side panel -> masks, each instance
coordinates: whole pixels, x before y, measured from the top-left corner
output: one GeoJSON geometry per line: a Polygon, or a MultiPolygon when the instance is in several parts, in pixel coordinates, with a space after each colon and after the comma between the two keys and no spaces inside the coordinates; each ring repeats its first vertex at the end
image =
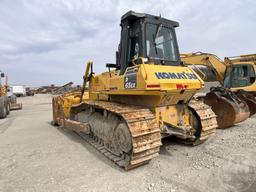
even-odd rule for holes
{"type": "Polygon", "coordinates": [[[185,105],[174,105],[176,106],[171,106],[157,107],[155,110],[156,117],[158,124],[159,122],[159,126],[163,131],[164,124],[170,125],[176,127],[180,127],[189,128],[187,129],[191,128],[190,121],[190,112],[187,106],[185,105]]]}
{"type": "Polygon", "coordinates": [[[94,77],[91,83],[90,99],[97,100],[107,100],[111,98],[112,101],[122,102],[123,103],[140,105],[147,106],[159,106],[187,103],[192,96],[203,87],[203,82],[195,72],[187,67],[167,66],[163,66],[147,64],[142,64],[133,67],[129,67],[123,75],[119,75],[117,71],[108,72],[94,77]]]}

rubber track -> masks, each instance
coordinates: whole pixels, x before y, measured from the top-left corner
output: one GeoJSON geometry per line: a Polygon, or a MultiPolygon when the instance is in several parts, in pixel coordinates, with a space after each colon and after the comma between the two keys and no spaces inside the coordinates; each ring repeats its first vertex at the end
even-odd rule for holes
{"type": "Polygon", "coordinates": [[[132,152],[129,154],[130,156],[128,164],[125,159],[114,154],[105,146],[88,135],[80,133],[78,134],[82,137],[94,147],[108,158],[117,164],[118,166],[123,167],[127,170],[143,165],[149,162],[154,157],[158,156],[159,151],[162,144],[160,130],[158,126],[154,115],[149,109],[136,106],[128,106],[117,103],[112,102],[98,101],[87,101],[86,104],[99,109],[106,110],[115,114],[123,118],[126,122],[129,128],[132,138],[132,152]]]}
{"type": "Polygon", "coordinates": [[[191,100],[189,104],[189,107],[193,108],[193,109],[197,114],[199,116],[202,127],[201,134],[200,132],[200,137],[195,140],[195,141],[191,144],[196,145],[203,143],[205,141],[210,137],[214,135],[218,126],[215,113],[211,110],[210,106],[207,105],[202,102],[204,101],[198,100],[191,100]]]}

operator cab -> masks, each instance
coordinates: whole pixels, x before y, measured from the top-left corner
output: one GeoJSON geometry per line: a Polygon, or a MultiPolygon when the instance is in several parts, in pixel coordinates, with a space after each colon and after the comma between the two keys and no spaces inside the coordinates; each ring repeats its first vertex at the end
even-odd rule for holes
{"type": "Polygon", "coordinates": [[[232,65],[228,66],[225,73],[224,86],[226,88],[231,88],[244,87],[252,85],[255,81],[256,77],[255,76],[255,72],[253,66],[249,64],[235,64],[237,65],[232,65]]]}
{"type": "Polygon", "coordinates": [[[175,31],[175,27],[179,27],[179,23],[174,21],[168,20],[160,17],[147,14],[137,13],[130,11],[121,17],[121,40],[119,45],[119,49],[117,53],[116,65],[115,67],[120,70],[120,74],[123,74],[125,72],[126,68],[134,65],[135,62],[137,64],[146,63],[144,64],[151,63],[158,65],[170,65],[175,66],[180,65],[180,58],[176,36],[175,31]],[[141,59],[144,58],[142,63],[141,59]]]}

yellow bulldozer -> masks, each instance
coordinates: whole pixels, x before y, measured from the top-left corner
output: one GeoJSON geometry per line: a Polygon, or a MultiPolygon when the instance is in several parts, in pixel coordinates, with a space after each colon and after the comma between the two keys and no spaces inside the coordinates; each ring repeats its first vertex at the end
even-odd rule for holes
{"type": "Polygon", "coordinates": [[[235,57],[230,58],[226,57],[224,61],[223,61],[215,55],[208,53],[196,52],[198,53],[193,53],[181,54],[181,58],[184,65],[188,66],[194,69],[202,79],[206,82],[212,82],[216,81],[220,83],[220,86],[216,87],[211,87],[210,91],[205,95],[203,99],[205,103],[211,106],[213,111],[218,115],[217,119],[219,127],[225,128],[231,126],[233,121],[233,124],[241,122],[245,120],[256,112],[256,101],[254,97],[256,89],[255,74],[256,65],[255,64],[256,59],[256,55],[246,55],[235,57]]]}
{"type": "Polygon", "coordinates": [[[175,32],[175,28],[179,26],[179,23],[157,16],[130,11],[121,17],[121,38],[116,55],[116,64],[106,63],[107,71],[98,75],[94,74],[92,61],[87,63],[83,84],[81,90],[68,93],[53,98],[53,124],[73,130],[85,139],[99,151],[118,165],[128,170],[147,163],[158,155],[162,137],[175,136],[187,143],[195,145],[202,143],[215,133],[217,125],[216,116],[211,107],[192,97],[204,87],[204,82],[194,70],[186,66],[182,66],[175,32]],[[85,89],[87,81],[89,83],[88,90],[85,89]]]}

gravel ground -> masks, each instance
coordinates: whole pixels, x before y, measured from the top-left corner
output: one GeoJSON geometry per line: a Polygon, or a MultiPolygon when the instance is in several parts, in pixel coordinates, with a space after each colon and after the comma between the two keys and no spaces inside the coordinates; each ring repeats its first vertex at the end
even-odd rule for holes
{"type": "Polygon", "coordinates": [[[126,191],[135,191],[140,192],[147,191],[180,192],[212,192],[237,191],[256,192],[256,117],[251,118],[240,124],[228,129],[222,130],[218,130],[216,135],[205,143],[199,146],[193,147],[177,143],[173,137],[163,141],[164,144],[161,149],[159,157],[152,160],[149,164],[127,172],[119,168],[75,134],[71,132],[56,128],[50,125],[51,117],[51,95],[35,95],[37,96],[20,98],[23,104],[23,110],[17,111],[12,111],[10,116],[6,119],[0,121],[0,191],[7,192],[32,191],[109,191],[113,192],[126,191]]]}

